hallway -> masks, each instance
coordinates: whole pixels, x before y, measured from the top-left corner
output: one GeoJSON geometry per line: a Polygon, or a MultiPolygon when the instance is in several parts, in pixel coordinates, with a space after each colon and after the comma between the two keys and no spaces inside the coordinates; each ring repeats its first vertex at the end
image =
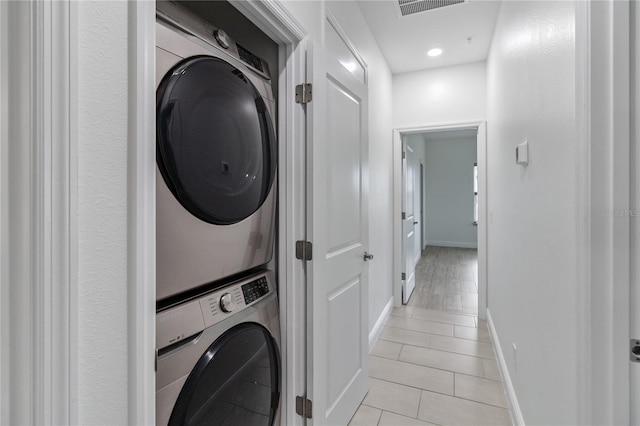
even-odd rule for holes
{"type": "Polygon", "coordinates": [[[486,322],[477,318],[477,250],[428,246],[416,268],[416,287],[408,305],[394,309],[370,355],[369,374],[370,378],[369,391],[350,423],[354,425],[508,425],[512,424],[504,390],[486,322]]]}

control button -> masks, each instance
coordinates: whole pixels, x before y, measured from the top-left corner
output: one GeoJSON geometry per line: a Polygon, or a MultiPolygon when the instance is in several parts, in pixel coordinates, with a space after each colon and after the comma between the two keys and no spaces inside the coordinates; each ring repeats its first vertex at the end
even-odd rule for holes
{"type": "Polygon", "coordinates": [[[223,30],[218,29],[214,31],[214,36],[219,45],[225,49],[229,48],[230,43],[229,39],[227,35],[223,30]]]}
{"type": "Polygon", "coordinates": [[[225,293],[221,296],[220,301],[220,306],[223,312],[228,313],[232,311],[234,307],[234,303],[233,302],[230,294],[229,293],[225,293]]]}

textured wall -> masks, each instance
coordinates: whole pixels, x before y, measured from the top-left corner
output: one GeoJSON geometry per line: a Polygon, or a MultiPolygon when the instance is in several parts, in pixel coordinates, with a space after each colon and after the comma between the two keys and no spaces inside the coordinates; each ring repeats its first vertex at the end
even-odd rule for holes
{"type": "Polygon", "coordinates": [[[576,335],[576,236],[576,168],[575,25],[574,2],[502,2],[487,67],[488,179],[488,304],[526,424],[577,424],[577,371],[574,360],[578,357],[576,335]],[[525,168],[515,164],[514,147],[525,140],[529,142],[529,165],[525,168]],[[512,348],[512,342],[517,346],[517,357],[512,348]]]}
{"type": "Polygon", "coordinates": [[[79,257],[78,284],[79,288],[78,309],[78,420],[80,424],[127,424],[127,411],[127,177],[127,125],[128,87],[127,2],[117,1],[78,2],[78,159],[78,219],[79,257]]]}

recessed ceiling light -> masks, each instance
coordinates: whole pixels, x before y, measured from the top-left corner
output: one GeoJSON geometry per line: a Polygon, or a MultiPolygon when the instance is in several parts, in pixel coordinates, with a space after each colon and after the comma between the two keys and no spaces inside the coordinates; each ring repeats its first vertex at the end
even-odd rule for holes
{"type": "Polygon", "coordinates": [[[438,48],[432,48],[434,49],[430,49],[427,53],[428,56],[433,57],[439,56],[442,52],[442,49],[438,48]]]}

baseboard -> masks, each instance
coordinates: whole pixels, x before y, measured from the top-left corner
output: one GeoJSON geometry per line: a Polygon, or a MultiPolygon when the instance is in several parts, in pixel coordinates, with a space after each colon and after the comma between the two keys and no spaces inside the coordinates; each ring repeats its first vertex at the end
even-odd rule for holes
{"type": "Polygon", "coordinates": [[[518,403],[516,394],[509,374],[504,356],[495,328],[490,312],[488,307],[486,311],[487,317],[487,321],[492,340],[497,357],[501,376],[506,390],[509,407],[514,425],[521,426],[525,425],[524,419],[518,403]]]}
{"type": "Polygon", "coordinates": [[[478,246],[477,241],[476,243],[470,242],[459,242],[445,241],[441,241],[427,240],[426,243],[427,246],[453,247],[462,248],[477,248],[478,246]]]}
{"type": "Polygon", "coordinates": [[[394,298],[391,297],[377,320],[369,334],[369,353],[378,339],[386,322],[390,315],[393,305],[394,298]]]}

